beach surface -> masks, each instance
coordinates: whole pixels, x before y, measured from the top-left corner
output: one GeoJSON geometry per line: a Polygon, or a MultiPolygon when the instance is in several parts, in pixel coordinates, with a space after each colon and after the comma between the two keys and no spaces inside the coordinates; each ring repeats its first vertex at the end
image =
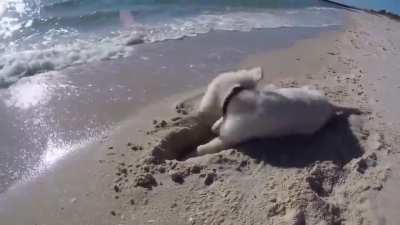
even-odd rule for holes
{"type": "Polygon", "coordinates": [[[400,199],[397,194],[400,179],[399,166],[400,123],[398,119],[400,108],[397,98],[400,93],[399,61],[400,37],[400,23],[387,17],[354,11],[346,11],[346,17],[348,21],[343,29],[328,29],[315,36],[306,36],[290,45],[266,51],[255,51],[250,54],[231,61],[237,69],[259,66],[263,68],[264,78],[261,85],[272,83],[281,87],[293,87],[308,85],[321,90],[334,104],[360,108],[364,114],[347,116],[341,115],[336,117],[320,131],[311,137],[291,137],[274,140],[258,140],[219,153],[196,157],[188,157],[190,150],[212,137],[207,127],[197,122],[194,115],[199,100],[211,75],[173,93],[162,91],[147,103],[129,110],[123,107],[115,109],[126,113],[117,114],[118,118],[124,120],[113,131],[105,134],[59,161],[49,169],[43,171],[33,179],[13,185],[0,195],[0,224],[69,224],[252,224],[396,224],[400,219],[397,212],[400,207],[400,199]]]}

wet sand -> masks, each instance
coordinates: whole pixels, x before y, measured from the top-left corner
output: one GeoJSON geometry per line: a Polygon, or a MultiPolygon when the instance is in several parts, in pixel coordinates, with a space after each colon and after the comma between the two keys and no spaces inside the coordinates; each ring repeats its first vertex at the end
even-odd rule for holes
{"type": "MultiPolygon", "coordinates": [[[[321,90],[336,104],[362,108],[364,113],[359,116],[337,117],[316,135],[306,139],[297,137],[274,140],[262,140],[253,142],[216,154],[182,160],[184,147],[200,143],[193,143],[193,136],[207,140],[207,132],[199,132],[204,128],[191,119],[202,91],[196,87],[206,84],[218,70],[201,74],[211,74],[178,91],[182,94],[176,94],[132,111],[132,115],[123,115],[124,122],[112,133],[103,136],[101,140],[72,153],[32,181],[14,186],[0,196],[0,219],[6,224],[250,224],[393,224],[398,220],[396,212],[399,202],[393,194],[398,182],[398,173],[395,166],[399,159],[398,106],[394,96],[399,93],[395,61],[399,59],[400,24],[388,18],[365,13],[349,12],[349,23],[344,30],[327,31],[318,36],[297,42],[292,46],[268,52],[257,48],[252,52],[232,61],[232,66],[221,70],[263,66],[265,78],[262,83],[272,83],[283,87],[310,85],[321,90]]],[[[160,91],[160,96],[168,94],[160,91]]]]}

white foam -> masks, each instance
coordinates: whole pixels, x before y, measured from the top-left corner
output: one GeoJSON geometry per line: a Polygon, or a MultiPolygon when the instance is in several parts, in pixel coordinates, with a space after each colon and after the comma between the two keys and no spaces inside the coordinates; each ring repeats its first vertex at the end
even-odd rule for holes
{"type": "Polygon", "coordinates": [[[311,8],[292,10],[269,10],[247,11],[239,11],[220,13],[206,13],[198,15],[181,18],[175,18],[170,21],[161,21],[157,23],[151,24],[141,27],[133,27],[137,30],[140,30],[147,41],[152,42],[160,41],[168,39],[177,39],[186,36],[192,36],[209,32],[213,30],[238,31],[250,31],[254,29],[288,27],[324,27],[336,25],[340,25],[341,21],[337,9],[318,7],[309,7],[311,8]]]}
{"type": "Polygon", "coordinates": [[[7,14],[7,8],[11,8],[15,9],[13,11],[19,15],[25,14],[27,11],[27,6],[24,0],[0,0],[0,38],[6,39],[7,38],[11,37],[12,34],[17,31],[22,27],[22,24],[19,17],[8,17],[7,14]]]}
{"type": "Polygon", "coordinates": [[[97,43],[86,41],[77,41],[74,43],[67,45],[59,45],[43,50],[40,49],[14,52],[0,56],[0,60],[4,63],[0,67],[4,67],[0,71],[0,83],[13,83],[22,77],[48,71],[57,70],[73,65],[108,59],[115,59],[121,57],[126,57],[129,53],[131,48],[118,43],[114,43],[104,39],[101,43],[97,43]]]}

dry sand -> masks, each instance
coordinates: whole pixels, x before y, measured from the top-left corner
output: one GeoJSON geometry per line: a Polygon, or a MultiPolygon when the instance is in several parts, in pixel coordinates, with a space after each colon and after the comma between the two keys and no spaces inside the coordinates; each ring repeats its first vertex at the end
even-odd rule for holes
{"type": "Polygon", "coordinates": [[[326,127],[312,137],[291,137],[274,140],[258,140],[215,154],[189,158],[186,153],[196,145],[212,137],[207,128],[197,122],[193,116],[196,105],[201,95],[201,90],[176,95],[143,109],[115,131],[87,148],[73,155],[30,183],[17,185],[0,197],[0,225],[25,224],[246,224],[395,224],[400,220],[398,213],[400,199],[397,195],[399,173],[395,166],[400,161],[398,148],[400,140],[398,117],[400,110],[396,97],[400,92],[400,79],[397,74],[399,67],[400,23],[385,17],[363,13],[349,12],[349,24],[343,32],[325,32],[321,37],[298,42],[295,46],[263,55],[254,55],[241,63],[241,67],[262,66],[265,72],[264,83],[273,83],[279,86],[290,86],[311,85],[323,91],[336,104],[361,108],[365,112],[360,116],[339,116],[331,121],[326,127]]]}

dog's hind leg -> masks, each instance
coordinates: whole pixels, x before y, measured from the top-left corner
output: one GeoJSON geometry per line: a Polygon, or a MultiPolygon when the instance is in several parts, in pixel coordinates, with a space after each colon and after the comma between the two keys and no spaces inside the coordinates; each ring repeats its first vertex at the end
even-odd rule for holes
{"type": "Polygon", "coordinates": [[[226,149],[226,147],[225,145],[219,137],[217,137],[215,138],[209,142],[203,145],[199,145],[197,148],[197,155],[202,155],[216,153],[226,149]]]}

